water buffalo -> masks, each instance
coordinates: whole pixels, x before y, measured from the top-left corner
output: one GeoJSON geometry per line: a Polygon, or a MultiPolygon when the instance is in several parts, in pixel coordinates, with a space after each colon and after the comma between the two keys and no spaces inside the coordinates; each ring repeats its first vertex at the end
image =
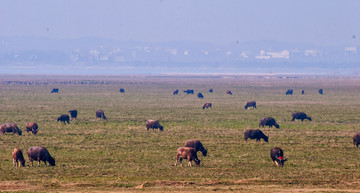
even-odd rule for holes
{"type": "Polygon", "coordinates": [[[209,92],[212,93],[213,93],[213,89],[209,89],[209,92]]]}
{"type": "Polygon", "coordinates": [[[59,121],[64,123],[65,125],[66,121],[69,125],[70,116],[69,118],[69,115],[62,115],[57,118],[57,122],[59,122],[59,121]]]}
{"type": "Polygon", "coordinates": [[[159,121],[157,120],[147,120],[146,123],[147,132],[149,129],[150,128],[154,129],[152,130],[156,129],[160,129],[160,131],[163,131],[163,126],[159,124],[159,121]]]}
{"type": "Polygon", "coordinates": [[[191,147],[195,149],[197,151],[195,152],[201,151],[204,157],[205,156],[207,155],[207,150],[203,147],[202,143],[198,140],[187,140],[184,145],[184,147],[191,147]]]}
{"type": "Polygon", "coordinates": [[[270,126],[268,127],[276,126],[274,127],[279,128],[279,126],[276,122],[274,118],[270,117],[265,117],[267,118],[262,118],[259,123],[259,127],[270,126]]]}
{"type": "Polygon", "coordinates": [[[36,135],[39,129],[38,130],[38,126],[37,123],[33,122],[28,122],[26,125],[26,130],[28,134],[30,130],[34,136],[35,135],[36,135]]]}
{"type": "Polygon", "coordinates": [[[292,89],[288,89],[286,92],[286,95],[293,95],[293,90],[292,89]]]}
{"type": "Polygon", "coordinates": [[[194,94],[194,90],[190,89],[189,89],[182,92],[189,94],[194,94]]]}
{"type": "Polygon", "coordinates": [[[78,111],[76,110],[71,110],[67,111],[70,113],[71,119],[74,119],[72,118],[77,119],[77,117],[78,111]]]}
{"type": "Polygon", "coordinates": [[[261,130],[257,129],[255,130],[246,130],[244,133],[244,138],[246,142],[248,138],[252,139],[256,139],[256,141],[260,141],[261,139],[261,138],[266,142],[268,142],[268,136],[265,135],[261,130]]]}
{"type": "Polygon", "coordinates": [[[212,103],[205,103],[203,107],[203,109],[207,108],[206,109],[210,108],[211,110],[212,106],[212,103]]]}
{"type": "Polygon", "coordinates": [[[232,93],[229,89],[228,91],[227,89],[226,94],[232,95],[232,93]]]}
{"type": "Polygon", "coordinates": [[[57,88],[53,88],[51,91],[51,93],[58,93],[59,89],[57,88]]]}
{"type": "Polygon", "coordinates": [[[194,148],[190,147],[179,147],[177,150],[177,154],[175,166],[176,166],[179,160],[182,167],[182,159],[188,159],[189,161],[188,166],[192,167],[191,166],[191,161],[192,163],[193,159],[198,167],[200,165],[200,161],[197,156],[196,151],[194,148]]]}
{"type": "Polygon", "coordinates": [[[103,118],[105,121],[107,119],[105,115],[103,110],[97,110],[96,113],[96,118],[101,118],[99,119],[103,118]]]}
{"type": "Polygon", "coordinates": [[[20,136],[21,134],[22,136],[22,129],[21,131],[15,123],[4,123],[6,124],[2,124],[0,129],[0,133],[3,134],[5,134],[7,132],[16,134],[20,136]]]}
{"type": "Polygon", "coordinates": [[[38,166],[40,166],[40,162],[43,161],[45,165],[46,166],[47,166],[46,161],[52,166],[55,166],[55,162],[54,158],[52,158],[50,154],[46,148],[45,147],[35,146],[34,147],[30,147],[27,152],[30,163],[31,161],[31,166],[33,166],[33,160],[38,161],[38,166]]]}
{"type": "Polygon", "coordinates": [[[19,166],[17,167],[23,166],[24,168],[25,164],[25,160],[23,156],[23,154],[21,150],[17,148],[15,148],[12,153],[13,164],[15,165],[13,165],[14,167],[19,166]]]}
{"type": "Polygon", "coordinates": [[[353,136],[353,141],[354,147],[356,145],[357,148],[360,143],[360,133],[358,133],[353,136]]]}
{"type": "Polygon", "coordinates": [[[294,121],[296,119],[301,119],[302,122],[304,119],[309,119],[307,120],[312,121],[311,117],[307,116],[304,112],[296,112],[292,113],[292,120],[290,121],[294,121]]]}
{"type": "Polygon", "coordinates": [[[179,92],[179,90],[177,88],[173,93],[173,95],[177,95],[179,92]]]}
{"type": "Polygon", "coordinates": [[[287,161],[287,158],[284,158],[283,155],[283,151],[282,149],[278,147],[275,147],[271,149],[270,154],[272,161],[278,166],[283,166],[285,161],[287,161]]]}
{"type": "Polygon", "coordinates": [[[120,88],[120,93],[125,93],[125,90],[122,88],[120,88]]]}
{"type": "Polygon", "coordinates": [[[246,106],[245,104],[245,109],[249,108],[250,107],[256,108],[256,102],[254,101],[249,101],[251,102],[247,102],[246,106]]]}
{"type": "Polygon", "coordinates": [[[321,94],[322,96],[323,92],[323,89],[319,89],[318,91],[320,95],[321,94]]]}
{"type": "Polygon", "coordinates": [[[197,95],[197,97],[203,99],[205,97],[202,95],[203,94],[199,92],[197,95]]]}

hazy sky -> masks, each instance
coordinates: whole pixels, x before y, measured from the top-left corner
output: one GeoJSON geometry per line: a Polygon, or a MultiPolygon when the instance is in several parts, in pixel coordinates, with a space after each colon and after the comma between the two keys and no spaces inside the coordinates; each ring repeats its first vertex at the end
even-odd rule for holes
{"type": "Polygon", "coordinates": [[[360,0],[354,0],[249,0],[106,0],[0,0],[0,36],[29,36],[59,38],[102,37],[120,40],[134,40],[154,42],[165,41],[191,41],[210,42],[218,44],[228,44],[237,41],[241,42],[253,40],[276,40],[297,43],[309,43],[321,45],[345,44],[354,40],[360,41],[360,0]]]}

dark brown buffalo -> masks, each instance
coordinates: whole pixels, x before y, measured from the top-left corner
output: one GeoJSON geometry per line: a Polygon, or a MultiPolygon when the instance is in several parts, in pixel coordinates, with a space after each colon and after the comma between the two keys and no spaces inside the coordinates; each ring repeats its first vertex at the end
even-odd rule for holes
{"type": "Polygon", "coordinates": [[[274,127],[279,128],[279,126],[276,122],[274,118],[270,117],[266,117],[266,118],[261,119],[259,124],[259,128],[260,127],[268,126],[272,128],[272,126],[276,126],[274,127]]]}
{"type": "Polygon", "coordinates": [[[196,150],[194,148],[190,147],[179,147],[177,150],[177,154],[175,166],[176,166],[179,160],[182,167],[182,159],[188,159],[189,161],[188,166],[192,167],[191,166],[191,161],[193,161],[193,159],[198,167],[200,165],[200,161],[197,156],[196,150]]]}
{"type": "Polygon", "coordinates": [[[122,88],[120,88],[120,93],[125,93],[125,90],[122,88]]]}
{"type": "Polygon", "coordinates": [[[285,161],[287,161],[287,158],[284,158],[283,151],[282,149],[278,147],[275,147],[271,149],[270,155],[272,160],[277,166],[281,166],[281,167],[283,166],[285,161]]]}
{"type": "Polygon", "coordinates": [[[194,94],[194,90],[190,89],[189,89],[182,92],[189,94],[194,94]]]}
{"type": "Polygon", "coordinates": [[[173,93],[173,95],[177,95],[179,92],[179,90],[177,88],[173,93]]]}
{"type": "Polygon", "coordinates": [[[204,157],[205,156],[207,155],[207,150],[203,147],[202,143],[198,140],[187,140],[184,145],[186,147],[191,147],[195,149],[197,151],[195,152],[201,151],[204,157]]]}
{"type": "Polygon", "coordinates": [[[353,143],[355,147],[355,144],[357,148],[358,147],[360,143],[360,133],[358,133],[354,135],[353,138],[353,143]]]}
{"type": "Polygon", "coordinates": [[[321,94],[322,96],[323,92],[323,89],[319,89],[318,91],[320,95],[321,94]]]}
{"type": "Polygon", "coordinates": [[[21,150],[17,148],[15,148],[12,153],[12,156],[14,167],[19,166],[17,167],[23,166],[24,168],[25,164],[25,160],[23,156],[23,154],[21,150]]]}
{"type": "Polygon", "coordinates": [[[30,131],[31,131],[33,135],[36,135],[39,129],[38,130],[38,126],[37,123],[33,122],[28,122],[26,125],[26,130],[28,134],[30,131]]]}
{"type": "Polygon", "coordinates": [[[78,111],[76,110],[70,110],[68,111],[72,119],[75,118],[73,119],[77,119],[77,117],[78,111]]]}
{"type": "Polygon", "coordinates": [[[211,110],[212,106],[212,103],[205,103],[203,107],[203,109],[207,108],[206,109],[210,108],[211,110]]]}
{"type": "Polygon", "coordinates": [[[229,89],[228,91],[227,89],[226,94],[232,95],[232,93],[229,89]]]}
{"type": "Polygon", "coordinates": [[[249,108],[250,107],[256,108],[256,101],[249,101],[251,102],[247,102],[246,106],[245,104],[245,109],[249,108]]]}
{"type": "Polygon", "coordinates": [[[209,92],[212,93],[213,93],[213,89],[209,89],[209,92]]]}
{"type": "Polygon", "coordinates": [[[197,97],[202,99],[203,98],[204,98],[203,94],[199,92],[197,95],[197,97]]]}
{"type": "Polygon", "coordinates": [[[96,117],[101,119],[101,118],[105,120],[107,119],[105,115],[103,110],[97,110],[96,113],[96,117]]]}
{"type": "Polygon", "coordinates": [[[59,89],[57,88],[53,88],[51,91],[51,93],[58,93],[59,89]]]}
{"type": "Polygon", "coordinates": [[[244,138],[246,142],[248,138],[252,139],[256,139],[256,141],[260,141],[261,139],[261,138],[266,142],[268,142],[268,136],[265,135],[261,130],[257,129],[255,130],[246,130],[244,133],[244,138]]]}
{"type": "Polygon", "coordinates": [[[150,128],[154,129],[152,130],[156,129],[160,129],[160,131],[163,131],[163,126],[159,124],[159,121],[157,120],[147,120],[146,123],[147,132],[149,129],[150,128]]]}
{"type": "Polygon", "coordinates": [[[33,166],[33,161],[38,161],[38,166],[40,166],[40,163],[42,160],[47,167],[46,160],[51,166],[55,166],[55,162],[54,158],[52,158],[50,154],[46,148],[45,147],[35,146],[30,148],[29,148],[27,152],[30,163],[31,161],[31,166],[33,166]]]}
{"type": "Polygon", "coordinates": [[[65,125],[66,121],[69,125],[69,122],[70,118],[69,115],[61,115],[61,116],[57,118],[57,122],[59,122],[59,121],[64,123],[65,125]]]}
{"type": "Polygon", "coordinates": [[[5,134],[7,132],[12,133],[20,135],[18,136],[22,135],[22,130],[19,129],[15,123],[4,123],[6,124],[2,124],[0,130],[0,132],[1,134],[5,134]]]}
{"type": "Polygon", "coordinates": [[[302,93],[303,96],[304,94],[304,90],[303,89],[301,93],[302,93]]]}
{"type": "Polygon", "coordinates": [[[304,112],[295,112],[293,113],[292,114],[292,120],[290,121],[294,121],[296,119],[300,119],[302,121],[305,119],[309,119],[307,120],[312,121],[311,117],[307,116],[304,112]]]}
{"type": "Polygon", "coordinates": [[[293,95],[293,90],[292,89],[288,89],[286,92],[286,95],[293,95]]]}

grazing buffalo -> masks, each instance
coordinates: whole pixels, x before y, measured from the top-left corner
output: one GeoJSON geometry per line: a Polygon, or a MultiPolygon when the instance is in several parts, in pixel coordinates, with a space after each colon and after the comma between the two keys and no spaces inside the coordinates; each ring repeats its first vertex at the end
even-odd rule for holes
{"type": "Polygon", "coordinates": [[[160,129],[160,131],[163,131],[163,126],[159,124],[159,121],[157,120],[147,120],[146,123],[147,132],[149,129],[150,128],[154,129],[152,130],[156,129],[160,129]]]}
{"type": "Polygon", "coordinates": [[[296,119],[301,119],[302,122],[304,119],[309,119],[307,120],[312,121],[311,117],[307,116],[304,112],[296,112],[292,113],[292,120],[290,121],[294,121],[296,119]]]}
{"type": "Polygon", "coordinates": [[[179,147],[177,150],[177,154],[175,166],[176,166],[180,158],[180,163],[182,167],[182,159],[188,159],[189,161],[188,166],[192,167],[191,166],[191,161],[192,163],[193,159],[198,167],[200,165],[200,161],[197,156],[196,150],[194,148],[190,147],[179,147]]]}
{"type": "Polygon", "coordinates": [[[323,92],[323,89],[319,89],[318,91],[320,95],[321,94],[322,96],[323,92]]]}
{"type": "Polygon", "coordinates": [[[197,97],[203,99],[205,97],[202,95],[203,94],[199,92],[197,95],[197,97]]]}
{"type": "Polygon", "coordinates": [[[252,139],[256,139],[256,141],[260,141],[261,139],[261,138],[266,142],[268,142],[268,136],[265,135],[261,130],[257,129],[255,130],[246,130],[244,133],[244,138],[246,142],[248,138],[252,139]]]}
{"type": "Polygon", "coordinates": [[[65,125],[66,121],[69,125],[69,122],[70,118],[69,115],[61,115],[61,116],[57,118],[57,122],[59,122],[59,121],[64,123],[65,125]]]}
{"type": "Polygon", "coordinates": [[[20,136],[21,134],[22,136],[22,129],[21,131],[15,123],[4,123],[6,124],[2,124],[0,129],[0,133],[3,134],[5,134],[7,132],[16,134],[20,136]]]}
{"type": "Polygon", "coordinates": [[[179,90],[177,88],[173,93],[173,95],[177,95],[179,92],[179,90]]]}
{"type": "Polygon", "coordinates": [[[122,88],[120,88],[120,93],[125,93],[125,90],[122,88]]]}
{"type": "Polygon", "coordinates": [[[227,89],[226,94],[232,95],[232,93],[229,89],[228,91],[227,89]]]}
{"type": "Polygon", "coordinates": [[[46,148],[45,147],[35,146],[34,147],[30,147],[27,152],[30,163],[31,161],[31,166],[33,166],[33,160],[38,161],[38,166],[40,166],[40,162],[43,161],[45,165],[46,166],[47,166],[46,161],[52,166],[55,166],[55,162],[54,158],[52,158],[50,154],[46,148]]]}
{"type": "Polygon", "coordinates": [[[273,162],[278,166],[283,166],[285,161],[287,161],[287,158],[284,158],[283,151],[282,149],[278,147],[275,147],[271,149],[270,155],[273,162]]]}
{"type": "Polygon", "coordinates": [[[23,156],[23,154],[21,150],[17,148],[15,148],[12,153],[13,164],[15,165],[13,165],[14,167],[19,166],[17,167],[23,166],[24,168],[25,164],[25,160],[23,156]]]}
{"type": "Polygon", "coordinates": [[[256,102],[254,101],[250,101],[252,102],[247,102],[246,106],[245,104],[245,109],[246,109],[250,107],[256,108],[256,102]]]}
{"type": "Polygon", "coordinates": [[[204,110],[205,108],[208,109],[210,108],[211,110],[212,106],[212,103],[205,103],[203,107],[204,110]]]}
{"type": "Polygon", "coordinates": [[[360,133],[358,133],[353,136],[353,141],[354,147],[356,145],[357,148],[360,143],[360,133]]]}
{"type": "Polygon", "coordinates": [[[213,89],[209,89],[209,92],[212,93],[213,93],[213,89]]]}
{"type": "Polygon", "coordinates": [[[304,90],[303,89],[301,93],[302,93],[303,96],[304,94],[304,90]]]}
{"type": "Polygon", "coordinates": [[[293,95],[293,90],[292,89],[288,89],[286,92],[286,95],[293,95]]]}
{"type": "Polygon", "coordinates": [[[78,111],[76,110],[71,110],[67,111],[70,113],[71,119],[74,119],[72,118],[77,119],[77,117],[78,111]]]}
{"type": "Polygon", "coordinates": [[[28,134],[30,130],[34,136],[35,135],[36,135],[39,129],[38,130],[38,126],[37,123],[33,122],[28,122],[26,125],[26,130],[28,134]]]}
{"type": "Polygon", "coordinates": [[[207,150],[203,147],[202,143],[198,140],[187,140],[184,145],[184,147],[191,147],[195,149],[197,151],[195,152],[201,151],[204,157],[205,156],[207,155],[207,150]]]}
{"type": "Polygon", "coordinates": [[[59,91],[59,89],[57,88],[53,88],[51,91],[51,93],[58,93],[59,91]]]}
{"type": "Polygon", "coordinates": [[[103,110],[97,110],[96,113],[96,118],[101,118],[99,119],[103,118],[105,121],[107,119],[105,115],[103,110]]]}
{"type": "Polygon", "coordinates": [[[276,122],[274,118],[270,117],[266,117],[266,118],[261,119],[259,123],[259,127],[261,127],[268,126],[272,128],[272,126],[276,126],[274,127],[279,128],[279,126],[276,122]]]}
{"type": "Polygon", "coordinates": [[[194,94],[194,90],[190,89],[189,89],[182,92],[189,94],[194,94]]]}

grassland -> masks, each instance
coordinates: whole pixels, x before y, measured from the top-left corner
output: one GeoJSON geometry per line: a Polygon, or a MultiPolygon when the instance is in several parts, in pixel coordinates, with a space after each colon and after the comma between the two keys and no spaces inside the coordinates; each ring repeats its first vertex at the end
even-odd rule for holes
{"type": "Polygon", "coordinates": [[[23,131],[23,136],[8,134],[0,135],[0,191],[41,192],[97,192],[101,191],[118,192],[202,192],[213,191],[228,192],[232,191],[243,192],[325,192],[329,191],[354,192],[360,190],[360,149],[353,148],[352,137],[356,132],[360,132],[360,79],[339,77],[307,77],[287,78],[256,76],[164,77],[17,77],[5,76],[0,79],[0,123],[15,122],[23,131]],[[16,146],[25,152],[30,146],[45,146],[56,159],[56,167],[30,167],[27,157],[26,167],[16,168],[12,166],[11,153],[16,146]],[[202,161],[200,167],[174,167],[176,151],[187,139],[200,139],[208,150],[208,157],[197,154],[202,161]],[[257,129],[260,118],[273,116],[280,125],[280,129],[270,128],[262,129],[266,135],[270,135],[269,143],[252,141],[244,142],[243,133],[246,129],[257,129]],[[288,160],[283,168],[275,167],[269,157],[270,149],[276,146],[282,147],[288,160]],[[67,125],[56,122],[56,118],[71,109],[78,109],[78,118],[67,125]],[[164,131],[146,131],[145,124],[146,119],[158,119],[164,127],[164,131]],[[295,111],[303,111],[312,117],[313,121],[299,121],[291,122],[291,114],[295,111]],[[38,135],[27,134],[24,130],[25,124],[31,121],[37,122],[40,128],[38,135]],[[186,95],[181,91],[189,88],[204,94],[204,99],[199,99],[194,95],[186,95]],[[95,120],[95,112],[102,108],[109,120],[95,120]],[[258,108],[253,110],[245,110],[243,105],[252,100],[256,100],[258,108]],[[206,102],[212,102],[213,110],[204,110],[200,107],[206,102]],[[294,95],[288,97],[284,93],[289,88],[294,89],[294,95]],[[49,94],[53,87],[59,87],[59,94],[49,94]],[[174,89],[179,89],[180,93],[176,96],[171,95],[174,89]],[[318,88],[323,88],[325,94],[321,95],[317,93],[318,88]],[[228,88],[233,92],[232,96],[224,94],[228,88]],[[125,88],[125,95],[119,92],[119,88],[125,88]],[[210,88],[214,88],[214,94],[207,93],[210,88]],[[306,95],[299,94],[303,88],[306,95]]]}

